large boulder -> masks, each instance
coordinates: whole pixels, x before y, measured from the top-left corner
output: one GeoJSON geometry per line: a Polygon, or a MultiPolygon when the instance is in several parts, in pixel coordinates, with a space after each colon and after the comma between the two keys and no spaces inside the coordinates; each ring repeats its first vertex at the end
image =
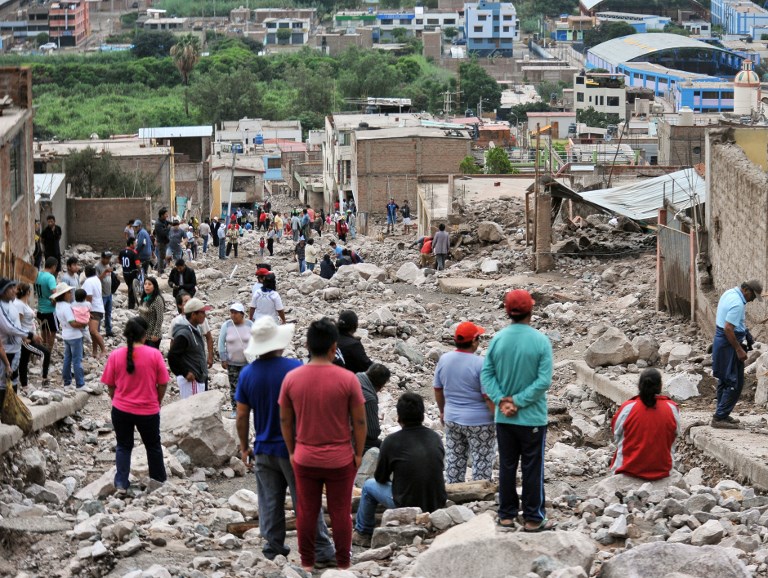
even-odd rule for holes
{"type": "Polygon", "coordinates": [[[497,528],[492,513],[486,512],[461,525],[457,526],[438,536],[428,550],[419,555],[408,575],[426,578],[493,578],[512,575],[521,576],[530,571],[535,560],[542,556],[550,557],[566,567],[579,566],[589,571],[597,548],[586,535],[576,532],[561,532],[527,533],[502,531],[497,528]]]}
{"type": "Polygon", "coordinates": [[[591,497],[597,497],[607,502],[616,499],[616,493],[619,492],[624,495],[638,489],[645,484],[649,484],[648,489],[649,492],[660,490],[666,493],[669,486],[685,487],[686,483],[682,480],[682,475],[674,469],[669,477],[654,481],[650,481],[621,474],[617,474],[606,478],[589,488],[587,495],[591,497]]]}
{"type": "Polygon", "coordinates": [[[682,401],[699,396],[698,385],[703,376],[696,374],[680,373],[667,380],[666,387],[668,395],[675,400],[682,401]]]}
{"type": "Polygon", "coordinates": [[[484,221],[480,223],[479,222],[477,232],[480,242],[495,243],[501,242],[505,237],[504,229],[497,223],[492,221],[484,221]]]}
{"type": "Polygon", "coordinates": [[[768,403],[768,353],[763,353],[756,362],[757,388],[755,394],[754,403],[757,405],[762,405],[768,403]]]}
{"type": "Polygon", "coordinates": [[[594,342],[588,347],[585,353],[585,360],[589,366],[593,368],[601,366],[616,365],[632,363],[638,361],[638,353],[624,333],[617,329],[612,327],[607,330],[594,342]]]}
{"type": "Polygon", "coordinates": [[[396,273],[396,278],[398,281],[410,283],[416,283],[424,279],[424,272],[414,263],[409,261],[402,264],[396,273]]]}
{"type": "Polygon", "coordinates": [[[336,286],[347,286],[356,285],[361,279],[360,273],[356,267],[352,265],[344,265],[339,268],[334,276],[331,280],[331,283],[336,286]]]}
{"type": "Polygon", "coordinates": [[[298,290],[304,295],[308,295],[323,288],[327,285],[328,281],[318,275],[312,274],[313,275],[302,276],[297,286],[298,290]]]}
{"type": "Polygon", "coordinates": [[[221,407],[224,402],[224,392],[217,390],[210,390],[164,406],[161,410],[161,439],[165,446],[178,446],[191,460],[194,465],[206,467],[217,467],[227,464],[232,456],[236,454],[237,442],[224,427],[221,416],[221,407]]]}
{"type": "Polygon", "coordinates": [[[356,269],[362,279],[372,281],[384,281],[387,275],[386,271],[373,264],[367,263],[359,263],[349,266],[356,269]]]}
{"type": "Polygon", "coordinates": [[[676,573],[693,576],[727,578],[747,578],[751,575],[741,561],[734,555],[733,550],[715,546],[695,546],[671,543],[655,542],[640,545],[624,552],[604,563],[600,573],[600,578],[646,578],[654,576],[663,577],[676,573]]]}
{"type": "Polygon", "coordinates": [[[659,346],[655,339],[649,336],[637,336],[632,340],[632,344],[638,354],[638,358],[652,364],[658,360],[659,356],[659,346]]]}

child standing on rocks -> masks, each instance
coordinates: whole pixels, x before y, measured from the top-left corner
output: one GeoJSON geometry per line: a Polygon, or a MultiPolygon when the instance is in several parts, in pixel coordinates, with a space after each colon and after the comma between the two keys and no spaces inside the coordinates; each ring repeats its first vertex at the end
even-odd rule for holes
{"type": "Polygon", "coordinates": [[[71,287],[65,283],[59,283],[50,298],[56,303],[55,312],[57,323],[61,330],[64,343],[64,359],[62,373],[64,388],[72,385],[72,374],[74,373],[76,388],[84,387],[84,373],[82,365],[83,351],[83,331],[89,324],[76,321],[71,303],[72,299],[71,287]]]}

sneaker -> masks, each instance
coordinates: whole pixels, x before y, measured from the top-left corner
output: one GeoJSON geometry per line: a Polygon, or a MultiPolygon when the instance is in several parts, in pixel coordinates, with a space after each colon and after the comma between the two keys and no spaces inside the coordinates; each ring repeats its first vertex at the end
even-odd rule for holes
{"type": "Polygon", "coordinates": [[[115,492],[115,496],[119,498],[125,498],[127,495],[127,488],[116,488],[115,492]]]}
{"type": "Polygon", "coordinates": [[[734,418],[734,417],[730,415],[725,418],[724,419],[724,420],[729,422],[730,423],[740,423],[740,421],[738,418],[734,418]]]}
{"type": "Polygon", "coordinates": [[[720,419],[712,418],[710,425],[712,428],[725,429],[741,429],[738,423],[731,422],[726,419],[720,419]]]}
{"type": "Polygon", "coordinates": [[[364,534],[354,529],[352,537],[352,544],[361,547],[370,548],[371,544],[372,536],[371,534],[364,534]]]}
{"type": "Polygon", "coordinates": [[[334,557],[326,560],[317,560],[314,565],[314,568],[319,570],[331,568],[337,568],[337,563],[334,557]]]}

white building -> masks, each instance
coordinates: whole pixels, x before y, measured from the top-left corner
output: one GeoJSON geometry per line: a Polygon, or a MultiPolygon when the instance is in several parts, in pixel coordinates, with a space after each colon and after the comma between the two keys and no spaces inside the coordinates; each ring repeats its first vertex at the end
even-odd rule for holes
{"type": "Polygon", "coordinates": [[[626,90],[623,74],[599,73],[591,73],[587,72],[583,74],[576,74],[574,78],[574,104],[576,112],[591,107],[598,112],[608,114],[617,114],[622,120],[626,118],[626,90]]]}
{"type": "Polygon", "coordinates": [[[510,3],[494,2],[486,2],[482,0],[477,3],[465,3],[465,32],[468,53],[480,56],[491,56],[498,55],[510,57],[513,55],[513,49],[514,41],[519,39],[519,23],[514,5],[510,3]]]}
{"type": "Polygon", "coordinates": [[[310,18],[297,18],[285,17],[283,18],[268,18],[263,21],[263,25],[266,30],[265,45],[303,45],[308,43],[311,24],[310,18]]]}

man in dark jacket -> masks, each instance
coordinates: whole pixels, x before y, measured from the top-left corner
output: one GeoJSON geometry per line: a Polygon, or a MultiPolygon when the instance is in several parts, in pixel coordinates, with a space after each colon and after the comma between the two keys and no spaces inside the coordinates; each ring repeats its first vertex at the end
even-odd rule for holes
{"type": "Polygon", "coordinates": [[[200,332],[199,326],[205,321],[207,311],[211,310],[211,306],[207,306],[199,299],[193,298],[188,301],[184,307],[185,320],[178,323],[172,328],[172,340],[168,355],[168,361],[171,371],[175,374],[182,399],[207,390],[208,371],[207,358],[204,339],[200,332]]]}
{"type": "Polygon", "coordinates": [[[363,488],[356,519],[352,543],[359,546],[370,547],[372,534],[376,523],[375,515],[378,504],[382,504],[386,508],[419,507],[425,512],[431,512],[444,507],[447,496],[443,477],[444,449],[440,435],[423,425],[424,411],[423,399],[417,393],[407,392],[400,397],[397,403],[398,422],[403,429],[385,438],[381,445],[379,460],[373,479],[366,480],[363,488]]]}
{"type": "Polygon", "coordinates": [[[154,234],[157,246],[157,259],[158,257],[157,270],[161,275],[164,271],[167,250],[170,239],[169,235],[170,229],[170,224],[168,220],[168,209],[164,208],[161,208],[158,213],[159,217],[155,225],[154,234]]]}
{"type": "Polygon", "coordinates": [[[355,312],[350,310],[344,310],[339,315],[337,325],[339,332],[339,339],[337,343],[337,347],[341,354],[335,363],[355,373],[364,372],[371,366],[372,362],[368,357],[362,344],[359,338],[355,337],[354,334],[358,327],[358,318],[355,312]]]}
{"type": "Polygon", "coordinates": [[[54,215],[48,215],[47,220],[47,227],[41,233],[40,237],[42,244],[45,258],[53,257],[57,259],[59,263],[56,273],[61,272],[61,257],[60,242],[62,235],[62,230],[60,226],[56,225],[56,221],[54,215]]]}
{"type": "Polygon", "coordinates": [[[174,299],[182,289],[185,291],[193,298],[196,292],[196,275],[193,269],[187,266],[182,258],[175,261],[175,267],[170,273],[168,279],[168,285],[172,288],[174,299]]]}
{"type": "Polygon", "coordinates": [[[378,394],[389,380],[391,373],[387,367],[378,363],[373,363],[366,371],[357,373],[357,378],[360,383],[365,403],[365,408],[367,429],[364,450],[365,452],[374,447],[378,448],[382,445],[379,437],[381,433],[379,418],[378,394]]]}

